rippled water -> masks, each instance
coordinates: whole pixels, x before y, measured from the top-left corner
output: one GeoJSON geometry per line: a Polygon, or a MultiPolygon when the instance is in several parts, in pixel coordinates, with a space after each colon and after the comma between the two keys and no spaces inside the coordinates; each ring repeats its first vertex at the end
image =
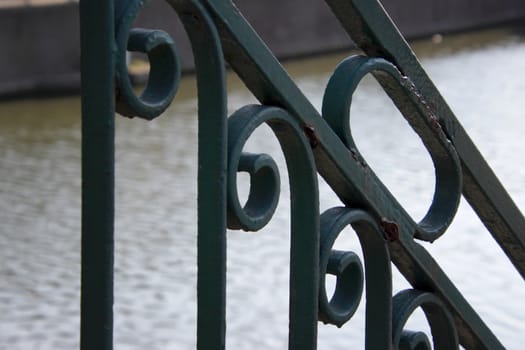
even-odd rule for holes
{"type": "MultiPolygon", "coordinates": [[[[80,116],[78,98],[0,104],[0,301],[0,349],[74,349],[79,343],[80,157],[80,116]]],[[[115,339],[116,349],[190,349],[195,347],[196,223],[196,101],[192,79],[187,78],[177,100],[164,116],[152,122],[118,118],[116,144],[116,220],[115,339]]],[[[419,42],[415,48],[428,72],[519,207],[525,208],[524,123],[525,99],[525,36],[515,32],[493,31],[472,36],[446,37],[441,45],[419,42]]],[[[287,343],[287,318],[289,226],[286,173],[279,147],[267,129],[263,129],[252,138],[248,146],[251,150],[269,152],[278,160],[283,177],[283,194],[276,216],[261,233],[229,232],[228,265],[227,349],[284,349],[287,343]]],[[[525,340],[525,287],[523,281],[468,206],[463,203],[454,223],[444,237],[427,247],[483,319],[509,349],[519,349],[525,340]]],[[[369,80],[362,84],[352,106],[352,128],[359,147],[370,165],[412,215],[420,219],[432,198],[433,180],[432,165],[422,146],[375,82],[369,80]]],[[[287,67],[305,93],[319,109],[324,87],[331,71],[343,56],[328,56],[320,59],[291,63],[287,67]]],[[[363,309],[341,329],[319,324],[319,349],[363,348],[363,309]]],[[[232,78],[229,102],[231,111],[255,100],[232,78]]],[[[321,182],[321,205],[323,209],[340,204],[326,184],[321,182]]],[[[349,234],[341,239],[340,245],[359,250],[356,240],[349,234]]],[[[394,286],[395,291],[408,287],[401,276],[395,275],[394,286]]],[[[420,317],[415,317],[414,328],[424,328],[420,317]]]]}

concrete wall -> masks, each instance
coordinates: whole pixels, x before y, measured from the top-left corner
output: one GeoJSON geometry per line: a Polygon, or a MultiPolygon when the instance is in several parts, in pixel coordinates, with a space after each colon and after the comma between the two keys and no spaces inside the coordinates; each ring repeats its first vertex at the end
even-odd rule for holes
{"type": "MultiPolygon", "coordinates": [[[[280,57],[292,57],[347,48],[352,45],[347,35],[324,1],[320,0],[234,0],[240,10],[275,54],[280,57]]],[[[381,0],[383,5],[406,38],[415,38],[436,33],[445,33],[525,19],[525,0],[381,0]]],[[[172,34],[183,51],[189,47],[182,29],[169,5],[164,0],[152,0],[137,19],[137,25],[146,26],[155,23],[157,28],[165,29],[172,34]]]]}
{"type": "MultiPolygon", "coordinates": [[[[80,58],[78,21],[78,9],[75,4],[49,7],[8,9],[0,11],[0,97],[21,94],[60,92],[67,90],[78,90],[80,58]]],[[[322,52],[338,50],[351,46],[351,42],[323,0],[235,0],[236,4],[272,50],[278,57],[293,57],[322,52]]],[[[381,0],[384,6],[405,36],[411,38],[492,25],[500,23],[525,19],[525,0],[381,0]]],[[[148,28],[161,28],[172,34],[179,48],[186,70],[192,67],[191,51],[187,39],[175,13],[165,0],[151,0],[136,21],[137,25],[148,28]]]]}
{"type": "Polygon", "coordinates": [[[47,7],[17,8],[1,9],[0,16],[0,96],[9,96],[23,93],[60,92],[78,88],[80,80],[80,57],[78,8],[76,4],[47,7]]]}

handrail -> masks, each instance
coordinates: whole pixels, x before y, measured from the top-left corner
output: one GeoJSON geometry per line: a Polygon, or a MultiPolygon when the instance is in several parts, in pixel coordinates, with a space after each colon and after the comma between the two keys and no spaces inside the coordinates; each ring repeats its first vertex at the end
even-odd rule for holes
{"type": "MultiPolygon", "coordinates": [[[[325,0],[364,55],[347,58],[336,67],[325,91],[321,115],[311,104],[239,11],[231,0],[167,0],[181,19],[191,41],[196,65],[199,104],[198,243],[198,317],[197,348],[202,349],[221,349],[225,348],[226,262],[226,228],[258,231],[272,219],[279,194],[279,176],[276,164],[268,155],[243,153],[244,143],[258,126],[267,123],[278,138],[286,158],[291,191],[290,302],[289,349],[315,349],[317,345],[317,320],[341,326],[349,320],[358,306],[364,286],[366,293],[366,349],[430,348],[430,342],[423,333],[404,330],[405,322],[415,309],[422,308],[430,324],[435,349],[458,349],[460,344],[467,349],[503,349],[502,345],[418,240],[433,242],[445,234],[455,215],[461,195],[465,196],[478,215],[520,274],[525,278],[525,220],[456,118],[381,5],[377,0],[325,0]],[[416,223],[377,177],[355,145],[349,124],[352,95],[362,78],[369,74],[373,75],[423,142],[434,163],[436,182],[433,200],[424,219],[416,223]],[[243,107],[228,118],[226,111],[225,62],[237,73],[261,104],[243,107]],[[364,252],[364,268],[355,254],[331,249],[337,237],[348,224],[357,232],[364,252]],[[319,213],[317,172],[323,177],[341,201],[341,206],[319,213]],[[394,263],[413,288],[392,296],[390,261],[394,263]],[[244,208],[238,200],[236,180],[237,172],[248,172],[250,176],[250,194],[244,208]],[[337,276],[336,293],[329,299],[324,286],[326,274],[337,276]]],[[[100,0],[81,0],[83,63],[83,218],[82,349],[111,349],[113,171],[113,109],[128,117],[156,118],[168,107],[176,93],[180,72],[176,46],[167,33],[157,30],[133,29],[132,24],[144,5],[144,0],[118,0],[114,1],[100,0]],[[141,95],[136,95],[127,74],[126,51],[147,53],[151,66],[148,84],[141,95]],[[104,15],[104,25],[92,35],[93,23],[88,20],[99,12],[104,15]],[[104,196],[90,193],[99,183],[104,196]]]]}

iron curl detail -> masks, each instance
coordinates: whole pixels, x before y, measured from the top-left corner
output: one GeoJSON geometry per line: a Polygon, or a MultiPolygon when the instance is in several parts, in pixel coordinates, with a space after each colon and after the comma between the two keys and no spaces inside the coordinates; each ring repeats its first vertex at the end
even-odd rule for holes
{"type": "Polygon", "coordinates": [[[138,28],[131,28],[134,20],[144,5],[145,0],[135,0],[131,1],[117,0],[116,5],[116,44],[117,48],[116,65],[116,83],[117,87],[116,106],[117,112],[128,117],[141,117],[150,121],[163,113],[172,101],[178,88],[181,74],[181,66],[175,43],[168,33],[161,30],[154,30],[138,28]],[[147,54],[150,65],[149,77],[144,91],[137,97],[129,78],[127,56],[127,51],[134,52],[139,52],[147,54]]]}
{"type": "Polygon", "coordinates": [[[228,202],[230,210],[228,212],[228,227],[232,229],[242,229],[246,231],[257,231],[266,225],[270,220],[274,213],[278,203],[280,192],[280,180],[278,168],[274,160],[268,154],[256,154],[242,153],[240,144],[229,154],[228,175],[228,202]],[[239,200],[237,190],[237,172],[247,172],[250,176],[250,192],[246,203],[243,208],[239,200]]]}
{"type": "Polygon", "coordinates": [[[321,214],[320,247],[319,318],[323,322],[333,324],[340,327],[350,319],[358,308],[362,295],[364,279],[366,283],[366,315],[367,349],[384,349],[389,348],[391,336],[391,326],[390,321],[391,309],[392,281],[390,255],[388,247],[388,240],[374,218],[362,210],[343,207],[334,207],[321,214]],[[349,225],[353,227],[358,236],[362,248],[365,264],[364,275],[360,260],[354,252],[344,252],[332,249],[336,240],[341,232],[349,225]],[[334,295],[329,299],[327,295],[325,284],[326,274],[336,275],[337,279],[334,295]]]}
{"type": "MultiPolygon", "coordinates": [[[[277,206],[280,194],[280,179],[278,167],[274,160],[268,154],[253,154],[243,152],[244,145],[251,135],[261,124],[266,123],[272,129],[281,145],[289,167],[297,168],[298,164],[303,161],[309,164],[309,173],[315,172],[315,165],[304,133],[296,119],[281,108],[251,105],[242,108],[235,112],[228,120],[228,188],[227,196],[228,200],[228,227],[232,229],[242,229],[246,231],[258,231],[271,220],[277,206]],[[250,189],[247,201],[243,208],[239,200],[237,188],[237,172],[247,172],[250,176],[250,189]],[[303,159],[298,161],[294,159],[301,158],[301,152],[303,159]]],[[[308,190],[314,194],[312,200],[317,201],[316,191],[308,190]]]]}
{"type": "Polygon", "coordinates": [[[311,147],[300,120],[283,109],[276,107],[253,105],[248,105],[235,112],[228,120],[228,227],[233,228],[241,227],[246,230],[254,230],[262,228],[272,217],[278,196],[277,182],[274,177],[278,174],[271,158],[265,155],[242,155],[242,149],[246,141],[259,126],[265,123],[272,129],[280,144],[285,157],[289,175],[291,210],[290,269],[290,304],[289,309],[290,321],[289,348],[305,349],[313,348],[317,341],[319,250],[319,207],[317,173],[311,147]],[[242,221],[247,209],[239,210],[236,190],[231,188],[236,185],[235,179],[237,171],[243,169],[251,171],[256,180],[252,180],[252,186],[263,186],[257,189],[251,188],[253,197],[268,196],[267,204],[257,209],[258,215],[254,216],[246,215],[247,221],[242,221]],[[271,194],[264,194],[266,188],[271,194]]]}
{"type": "Polygon", "coordinates": [[[432,349],[430,342],[427,337],[423,332],[416,332],[403,329],[409,317],[418,307],[422,308],[429,322],[430,327],[433,339],[433,349],[438,350],[450,350],[459,348],[458,336],[452,315],[440,299],[433,293],[412,289],[408,289],[400,292],[393,297],[393,329],[392,333],[394,349],[399,350],[419,350],[432,349]]]}
{"type": "Polygon", "coordinates": [[[373,58],[362,56],[351,56],[340,63],[335,70],[328,83],[323,99],[322,114],[326,121],[356,158],[363,159],[359,153],[352,137],[350,125],[350,109],[353,94],[362,79],[368,74],[372,74],[378,81],[402,114],[421,139],[432,159],[435,169],[435,189],[432,202],[425,216],[417,225],[416,231],[412,233],[415,238],[431,242],[440,237],[450,225],[457,210],[462,191],[462,175],[460,161],[454,148],[441,126],[439,120],[432,107],[424,99],[410,80],[400,72],[394,64],[382,58],[373,58]]]}

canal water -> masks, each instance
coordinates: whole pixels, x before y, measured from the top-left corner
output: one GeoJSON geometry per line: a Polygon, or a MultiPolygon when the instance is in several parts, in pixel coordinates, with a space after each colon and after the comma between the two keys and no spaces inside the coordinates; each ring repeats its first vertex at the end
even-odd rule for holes
{"type": "MultiPolygon", "coordinates": [[[[76,349],[79,341],[80,203],[80,103],[78,98],[53,99],[1,103],[0,111],[0,349],[76,349]]],[[[193,78],[184,78],[178,98],[163,116],[151,122],[118,117],[116,137],[116,182],[115,339],[116,349],[195,349],[196,315],[196,100],[193,78]]],[[[525,120],[525,33],[514,30],[497,30],[416,42],[414,47],[422,63],[472,138],[520,208],[525,209],[525,120]]],[[[247,146],[250,151],[271,153],[279,164],[283,179],[282,195],[275,218],[259,233],[228,232],[227,349],[286,349],[288,320],[287,301],[288,290],[289,206],[286,169],[277,142],[264,127],[254,135],[247,146]]],[[[454,223],[444,236],[434,243],[425,245],[478,313],[508,349],[520,349],[525,341],[525,284],[467,204],[463,201],[454,223]]],[[[369,79],[361,85],[352,105],[352,129],[358,145],[369,164],[414,218],[421,218],[430,204],[434,184],[432,164],[421,143],[375,82],[369,79]]],[[[340,54],[286,64],[287,69],[315,106],[320,109],[323,90],[331,71],[344,56],[340,54]]],[[[319,349],[363,348],[364,300],[356,316],[342,328],[319,324],[319,349]]],[[[230,77],[229,107],[231,112],[244,105],[256,102],[234,77],[230,77]]],[[[321,181],[320,192],[322,210],[340,204],[328,186],[321,181]]],[[[350,232],[338,241],[339,248],[361,252],[354,235],[350,232]]],[[[411,321],[412,329],[429,329],[423,317],[417,313],[411,321]]],[[[397,292],[409,286],[395,270],[394,288],[397,292]]]]}

